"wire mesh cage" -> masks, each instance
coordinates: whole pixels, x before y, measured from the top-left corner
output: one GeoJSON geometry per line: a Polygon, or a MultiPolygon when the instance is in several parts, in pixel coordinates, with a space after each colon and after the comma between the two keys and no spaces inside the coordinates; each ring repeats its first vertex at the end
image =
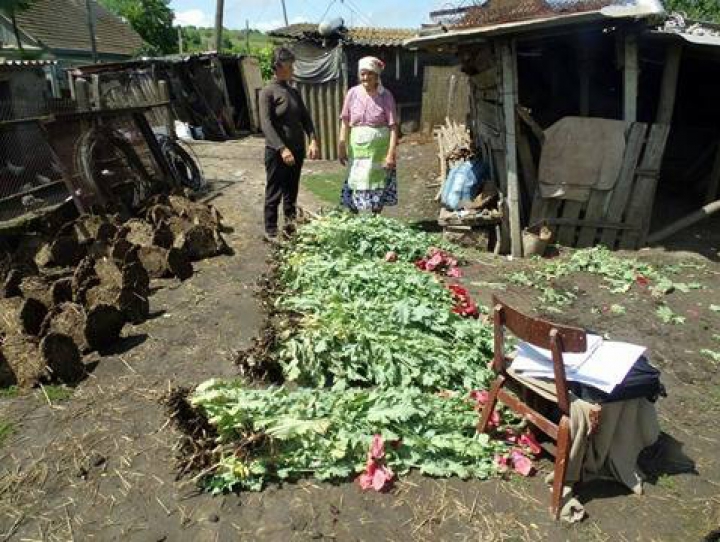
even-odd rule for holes
{"type": "Polygon", "coordinates": [[[12,220],[32,212],[39,212],[73,198],[83,212],[99,207],[134,210],[141,206],[149,196],[174,186],[172,173],[163,157],[148,118],[154,118],[155,111],[151,110],[107,110],[99,112],[76,112],[50,117],[40,116],[35,119],[6,121],[0,122],[0,222],[12,220]]]}
{"type": "Polygon", "coordinates": [[[42,125],[36,120],[11,124],[0,124],[0,222],[9,221],[30,213],[38,212],[66,201],[71,196],[64,179],[62,166],[50,145],[42,125]]]}
{"type": "Polygon", "coordinates": [[[150,196],[171,184],[168,174],[157,154],[159,147],[155,147],[154,135],[143,112],[128,112],[119,110],[115,112],[104,111],[96,117],[74,116],[57,119],[48,126],[51,141],[66,168],[76,196],[82,208],[90,209],[96,206],[117,206],[136,210],[150,196]]]}
{"type": "Polygon", "coordinates": [[[610,6],[632,4],[634,0],[488,0],[483,4],[470,7],[458,18],[457,27],[476,27],[514,22],[536,18],[557,16],[598,10],[610,6]]]}

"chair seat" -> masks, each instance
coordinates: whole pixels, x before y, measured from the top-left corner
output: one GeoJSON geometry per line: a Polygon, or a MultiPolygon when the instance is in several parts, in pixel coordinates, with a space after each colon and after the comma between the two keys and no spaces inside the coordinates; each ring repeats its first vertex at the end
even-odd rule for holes
{"type": "Polygon", "coordinates": [[[512,369],[512,367],[508,367],[506,371],[507,375],[512,379],[523,385],[547,400],[552,402],[557,403],[557,397],[556,386],[554,380],[542,379],[524,376],[520,373],[512,369]]]}

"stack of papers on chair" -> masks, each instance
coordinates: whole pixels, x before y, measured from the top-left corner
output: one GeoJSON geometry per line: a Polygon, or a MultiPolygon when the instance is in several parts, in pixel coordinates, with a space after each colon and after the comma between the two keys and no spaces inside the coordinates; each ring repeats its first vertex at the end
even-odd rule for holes
{"type": "MultiPolygon", "coordinates": [[[[587,339],[588,348],[585,352],[577,354],[563,354],[567,380],[592,386],[606,393],[611,393],[616,386],[621,383],[637,360],[646,352],[647,348],[642,346],[622,342],[606,341],[596,335],[588,334],[587,339]]],[[[520,343],[516,350],[516,356],[510,367],[514,370],[525,377],[554,379],[554,372],[551,352],[526,343],[520,343]]]]}

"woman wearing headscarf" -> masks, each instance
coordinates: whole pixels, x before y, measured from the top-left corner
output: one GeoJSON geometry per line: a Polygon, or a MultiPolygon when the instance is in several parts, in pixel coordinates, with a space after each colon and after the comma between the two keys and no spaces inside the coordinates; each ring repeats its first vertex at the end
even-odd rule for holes
{"type": "Polygon", "coordinates": [[[301,170],[306,154],[306,136],[311,140],[307,155],[311,160],[319,158],[318,142],[312,120],[299,92],[290,83],[293,77],[295,56],[288,48],[280,47],[275,50],[273,59],[274,79],[260,92],[260,111],[261,127],[266,140],[265,159],[267,179],[264,212],[265,239],[270,242],[276,242],[278,231],[278,207],[283,201],[284,229],[286,234],[293,233],[301,170]]]}
{"type": "Polygon", "coordinates": [[[341,126],[338,147],[339,161],[348,167],[348,173],[342,189],[341,200],[343,205],[352,212],[369,211],[380,213],[385,206],[397,205],[396,158],[398,139],[398,124],[395,101],[390,91],[383,87],[380,76],[384,68],[384,62],[374,57],[364,57],[359,62],[358,68],[360,84],[350,89],[346,95],[341,115],[341,126]]]}

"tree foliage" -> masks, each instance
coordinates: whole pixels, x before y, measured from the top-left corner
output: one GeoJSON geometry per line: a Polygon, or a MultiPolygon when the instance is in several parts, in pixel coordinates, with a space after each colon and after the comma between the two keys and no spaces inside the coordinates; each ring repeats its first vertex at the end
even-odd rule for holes
{"type": "Polygon", "coordinates": [[[174,13],[169,4],[169,0],[99,0],[103,5],[116,14],[126,19],[132,27],[143,39],[147,45],[143,52],[149,54],[169,54],[178,52],[178,43],[176,31],[173,27],[174,13]]]}
{"type": "Polygon", "coordinates": [[[686,14],[688,18],[698,20],[720,23],[720,0],[664,0],[666,9],[669,12],[674,11],[686,14]]]}

